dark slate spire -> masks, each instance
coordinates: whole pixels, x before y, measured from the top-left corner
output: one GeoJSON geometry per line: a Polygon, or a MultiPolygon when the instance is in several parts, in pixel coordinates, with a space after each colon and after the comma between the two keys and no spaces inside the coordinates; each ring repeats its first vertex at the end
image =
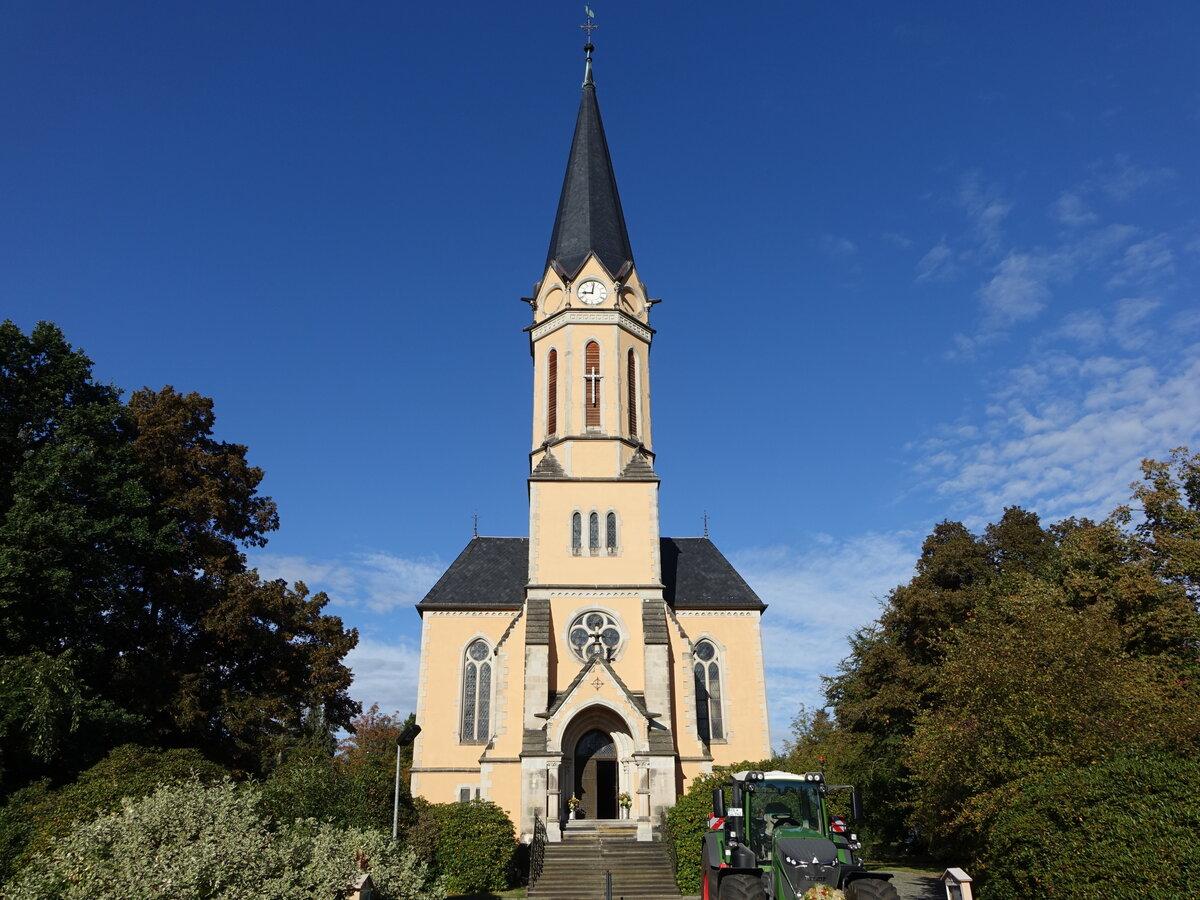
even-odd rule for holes
{"type": "Polygon", "coordinates": [[[585,81],[565,177],[550,244],[547,261],[567,277],[574,277],[590,253],[594,252],[612,275],[622,276],[632,263],[633,258],[597,101],[592,74],[592,43],[585,46],[586,56],[585,81]]]}

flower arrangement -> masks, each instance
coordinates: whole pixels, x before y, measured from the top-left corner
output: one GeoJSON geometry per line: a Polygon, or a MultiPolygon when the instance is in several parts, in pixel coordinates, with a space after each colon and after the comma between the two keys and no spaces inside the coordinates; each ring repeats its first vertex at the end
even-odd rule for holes
{"type": "Polygon", "coordinates": [[[581,803],[580,799],[574,796],[571,796],[568,801],[568,805],[571,811],[573,812],[577,811],[580,807],[581,803]]]}
{"type": "Polygon", "coordinates": [[[803,895],[803,900],[845,900],[845,896],[843,892],[827,885],[817,885],[807,890],[803,895]]]}
{"type": "Polygon", "coordinates": [[[621,792],[618,797],[619,804],[623,809],[628,810],[632,807],[632,796],[627,792],[621,792]]]}

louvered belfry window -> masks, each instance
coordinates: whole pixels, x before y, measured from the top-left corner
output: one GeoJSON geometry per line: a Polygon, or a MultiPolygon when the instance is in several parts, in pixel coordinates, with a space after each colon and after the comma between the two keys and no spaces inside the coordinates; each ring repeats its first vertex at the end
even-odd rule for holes
{"type": "Polygon", "coordinates": [[[629,435],[632,439],[637,437],[638,431],[637,401],[638,397],[637,382],[637,365],[635,352],[631,348],[627,355],[627,380],[628,402],[628,417],[629,435]]]}
{"type": "Polygon", "coordinates": [[[556,349],[551,349],[548,356],[547,375],[547,393],[546,430],[549,437],[557,434],[557,373],[558,365],[556,349]]]}
{"type": "Polygon", "coordinates": [[[601,423],[600,408],[601,388],[600,349],[597,342],[591,341],[586,346],[585,351],[584,394],[586,414],[585,419],[586,428],[599,428],[601,423]]]}

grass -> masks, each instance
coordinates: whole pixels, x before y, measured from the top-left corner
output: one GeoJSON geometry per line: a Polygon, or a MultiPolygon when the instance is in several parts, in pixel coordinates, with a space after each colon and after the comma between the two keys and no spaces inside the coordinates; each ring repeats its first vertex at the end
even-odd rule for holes
{"type": "Polygon", "coordinates": [[[448,896],[445,900],[523,900],[526,896],[526,887],[518,887],[502,892],[492,892],[480,894],[448,896]]]}

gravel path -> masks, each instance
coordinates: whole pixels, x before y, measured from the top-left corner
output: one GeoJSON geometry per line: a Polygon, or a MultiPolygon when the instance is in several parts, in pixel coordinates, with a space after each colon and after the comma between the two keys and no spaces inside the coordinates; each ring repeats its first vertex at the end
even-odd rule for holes
{"type": "Polygon", "coordinates": [[[896,886],[903,900],[943,900],[946,896],[945,889],[938,877],[914,872],[896,871],[891,882],[896,886]]]}

